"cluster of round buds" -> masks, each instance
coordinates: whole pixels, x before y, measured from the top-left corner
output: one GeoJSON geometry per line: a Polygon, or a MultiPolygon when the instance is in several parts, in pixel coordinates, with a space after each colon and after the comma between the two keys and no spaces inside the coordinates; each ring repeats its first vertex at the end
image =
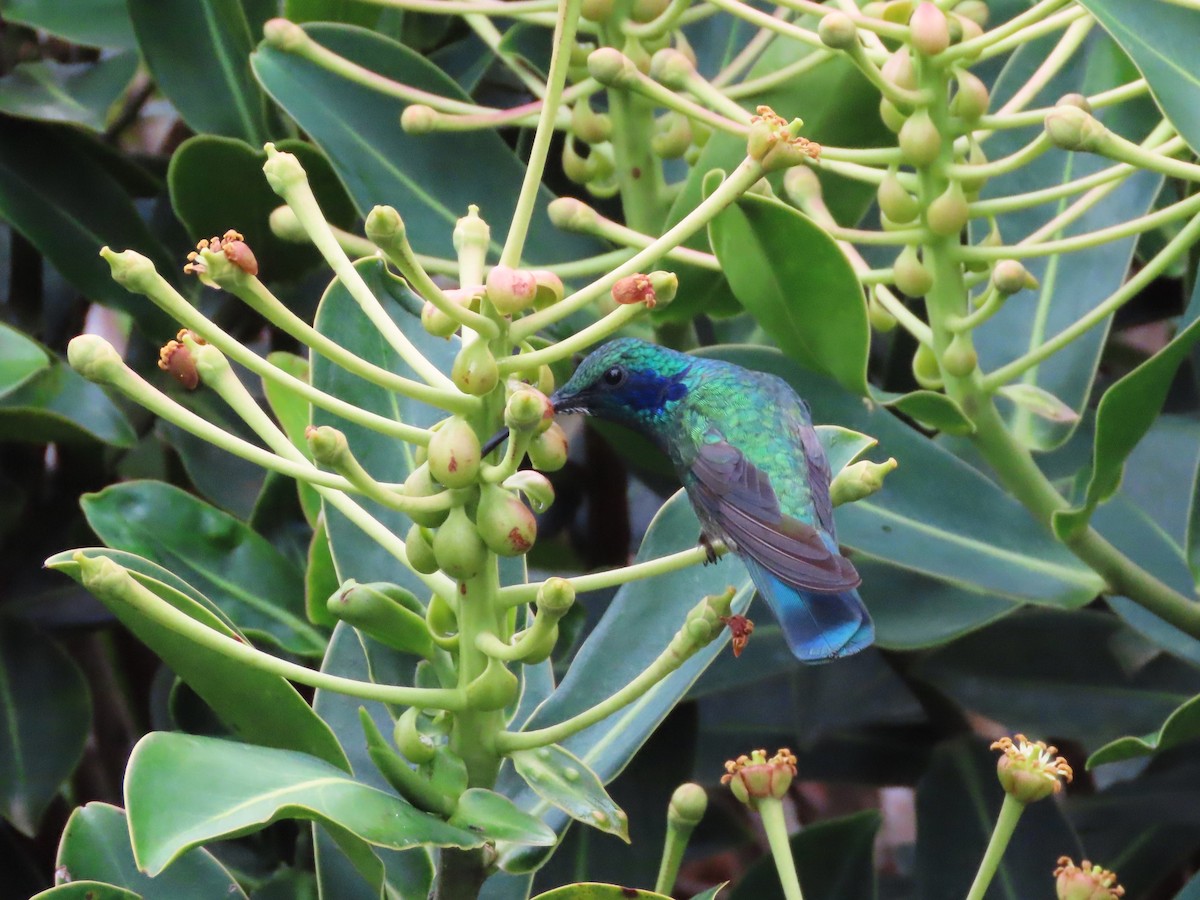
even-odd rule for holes
{"type": "Polygon", "coordinates": [[[1017,733],[1014,738],[1004,737],[992,744],[991,749],[1003,751],[997,765],[998,778],[1005,791],[1023,803],[1033,802],[1061,791],[1065,782],[1070,782],[1073,777],[1072,769],[1065,759],[1057,755],[1057,748],[1040,741],[1031,742],[1022,734],[1017,733]]]}
{"type": "Polygon", "coordinates": [[[722,784],[728,784],[735,796],[742,802],[755,807],[759,801],[770,799],[778,800],[785,796],[797,772],[797,759],[788,748],[781,748],[776,755],[768,759],[765,750],[754,750],[749,756],[743,755],[725,764],[726,772],[721,779],[722,784]]]}
{"type": "Polygon", "coordinates": [[[1058,900],[1113,900],[1124,896],[1125,890],[1117,881],[1116,873],[1084,860],[1077,867],[1069,857],[1064,856],[1059,858],[1057,867],[1053,873],[1056,878],[1056,892],[1058,900]]]}
{"type": "Polygon", "coordinates": [[[191,353],[183,342],[186,336],[199,344],[205,343],[200,336],[186,329],[181,329],[173,340],[167,342],[160,350],[158,367],[172,376],[187,390],[193,390],[199,385],[200,377],[191,353]]]}
{"type": "Polygon", "coordinates": [[[257,275],[259,270],[257,261],[253,253],[245,242],[243,235],[230,228],[223,236],[200,240],[196,245],[196,249],[187,255],[188,263],[183,267],[184,273],[202,275],[206,270],[205,264],[199,252],[207,250],[213,253],[222,253],[235,266],[250,275],[257,275]]]}

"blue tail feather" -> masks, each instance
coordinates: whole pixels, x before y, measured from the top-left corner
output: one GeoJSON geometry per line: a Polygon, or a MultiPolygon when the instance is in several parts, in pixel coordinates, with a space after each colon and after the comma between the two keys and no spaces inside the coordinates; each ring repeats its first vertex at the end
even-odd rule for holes
{"type": "Polygon", "coordinates": [[[855,589],[834,593],[815,593],[801,590],[783,581],[752,560],[743,558],[761,597],[767,602],[782,628],[790,648],[797,658],[808,663],[818,663],[853,654],[869,646],[874,641],[874,629],[869,614],[855,589]]]}

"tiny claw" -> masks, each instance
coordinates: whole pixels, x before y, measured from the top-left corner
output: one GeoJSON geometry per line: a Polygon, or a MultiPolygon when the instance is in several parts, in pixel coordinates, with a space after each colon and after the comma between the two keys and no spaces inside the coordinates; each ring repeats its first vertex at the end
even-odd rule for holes
{"type": "Polygon", "coordinates": [[[754,630],[754,623],[744,616],[735,614],[727,617],[721,617],[720,621],[726,625],[730,630],[732,638],[732,648],[735,658],[739,657],[746,646],[750,636],[754,630]]]}
{"type": "Polygon", "coordinates": [[[704,548],[706,557],[704,565],[716,564],[720,559],[711,540],[708,535],[702,532],[698,539],[698,544],[704,548]]]}
{"type": "Polygon", "coordinates": [[[509,437],[509,428],[503,427],[485,442],[481,448],[481,458],[485,458],[509,437]]]}

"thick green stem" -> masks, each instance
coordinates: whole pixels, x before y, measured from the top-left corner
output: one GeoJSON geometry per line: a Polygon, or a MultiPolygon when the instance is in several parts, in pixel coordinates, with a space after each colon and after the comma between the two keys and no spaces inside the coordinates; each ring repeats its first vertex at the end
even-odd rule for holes
{"type": "Polygon", "coordinates": [[[654,133],[654,106],[652,102],[625,87],[615,87],[607,90],[609,113],[612,123],[612,142],[616,167],[616,173],[626,224],[637,231],[656,232],[661,228],[666,212],[664,185],[660,161],[653,152],[650,141],[654,133]]]}
{"type": "Polygon", "coordinates": [[[997,821],[972,885],[967,896],[967,900],[982,900],[996,872],[1016,826],[1025,808],[1024,804],[1011,795],[1006,793],[997,821]]]}
{"type": "Polygon", "coordinates": [[[757,806],[780,879],[786,900],[803,900],[797,872],[789,843],[786,823],[781,800],[773,798],[765,798],[758,801],[757,806]]]}

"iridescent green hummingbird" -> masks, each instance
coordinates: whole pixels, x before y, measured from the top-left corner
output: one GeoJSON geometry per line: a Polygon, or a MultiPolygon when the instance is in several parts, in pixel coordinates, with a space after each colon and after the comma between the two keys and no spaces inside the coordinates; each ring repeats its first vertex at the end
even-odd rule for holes
{"type": "Polygon", "coordinates": [[[605,344],[585,358],[571,378],[550,398],[555,412],[594,415],[628,427],[648,437],[670,457],[703,528],[702,540],[711,550],[712,539],[720,539],[744,562],[756,587],[780,623],[794,656],[812,664],[855,653],[871,644],[875,635],[871,619],[857,592],[860,576],[838,548],[829,490],[831,472],[806,404],[783,379],[718,360],[690,356],[635,339],[620,339],[605,344]]]}

